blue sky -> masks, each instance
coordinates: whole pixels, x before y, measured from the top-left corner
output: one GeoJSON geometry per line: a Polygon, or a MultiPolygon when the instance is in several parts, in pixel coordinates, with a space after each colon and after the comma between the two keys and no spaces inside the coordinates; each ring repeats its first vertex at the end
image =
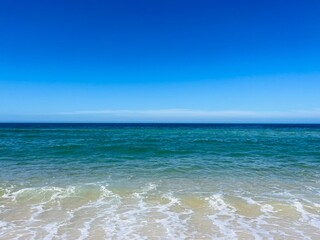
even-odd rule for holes
{"type": "Polygon", "coordinates": [[[112,1],[32,1],[2,0],[0,7],[0,122],[7,122],[154,122],[320,122],[320,2],[316,0],[296,1],[237,0],[215,1],[162,0],[112,1]]]}

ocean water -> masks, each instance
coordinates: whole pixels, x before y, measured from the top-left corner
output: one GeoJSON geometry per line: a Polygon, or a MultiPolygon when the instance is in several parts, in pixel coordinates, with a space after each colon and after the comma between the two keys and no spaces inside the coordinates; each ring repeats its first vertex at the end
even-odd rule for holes
{"type": "Polygon", "coordinates": [[[0,239],[320,239],[320,125],[253,125],[131,124],[0,124],[0,239]]]}

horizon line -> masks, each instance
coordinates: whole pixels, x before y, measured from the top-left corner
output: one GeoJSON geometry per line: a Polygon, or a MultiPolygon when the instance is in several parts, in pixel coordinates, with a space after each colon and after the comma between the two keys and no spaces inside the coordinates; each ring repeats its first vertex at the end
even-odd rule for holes
{"type": "Polygon", "coordinates": [[[173,124],[186,125],[190,124],[201,125],[320,125],[320,121],[319,123],[297,122],[298,123],[292,122],[240,122],[66,122],[68,121],[62,122],[57,122],[59,121],[52,122],[42,121],[36,122],[38,121],[14,122],[16,121],[8,122],[1,122],[0,120],[0,124],[116,124],[120,125],[129,124],[159,124],[168,125],[173,124]]]}

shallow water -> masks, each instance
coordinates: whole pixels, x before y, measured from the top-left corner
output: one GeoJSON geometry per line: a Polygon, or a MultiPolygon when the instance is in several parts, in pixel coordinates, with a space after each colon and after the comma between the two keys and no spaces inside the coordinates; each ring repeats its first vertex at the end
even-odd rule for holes
{"type": "Polygon", "coordinates": [[[320,239],[320,125],[216,125],[92,124],[0,124],[0,239],[268,239],[320,239]]]}

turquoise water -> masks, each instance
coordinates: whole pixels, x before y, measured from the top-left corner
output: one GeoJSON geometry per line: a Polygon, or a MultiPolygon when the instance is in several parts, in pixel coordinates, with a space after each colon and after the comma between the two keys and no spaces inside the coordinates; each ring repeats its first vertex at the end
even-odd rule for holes
{"type": "Polygon", "coordinates": [[[0,239],[24,237],[28,239],[36,238],[61,239],[85,238],[139,239],[144,238],[165,239],[179,238],[195,239],[230,238],[247,239],[282,238],[313,239],[320,239],[320,125],[236,125],[118,124],[0,124],[0,239]]]}

